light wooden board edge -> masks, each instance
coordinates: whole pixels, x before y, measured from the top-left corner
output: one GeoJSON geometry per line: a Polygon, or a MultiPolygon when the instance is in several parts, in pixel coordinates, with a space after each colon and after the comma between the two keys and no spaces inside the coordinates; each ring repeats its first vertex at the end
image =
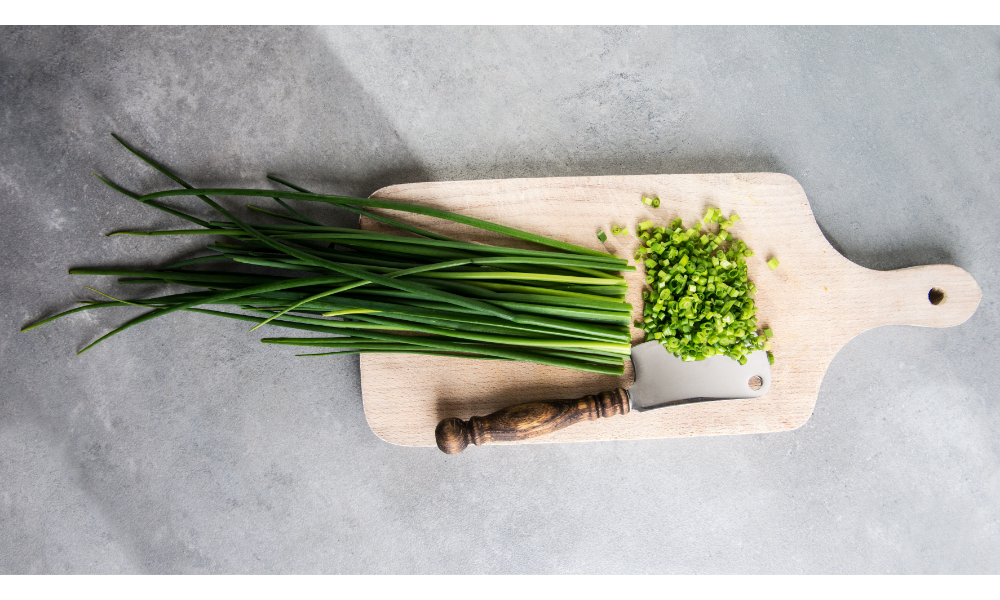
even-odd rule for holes
{"type": "MultiPolygon", "coordinates": [[[[982,294],[972,277],[957,266],[937,265],[883,272],[866,269],[846,260],[826,240],[815,221],[802,187],[792,178],[781,173],[579,177],[406,184],[381,189],[371,196],[410,202],[462,213],[630,257],[639,243],[635,236],[612,238],[604,246],[595,238],[596,229],[617,224],[630,226],[650,218],[660,225],[679,215],[688,227],[710,205],[741,214],[743,222],[732,231],[758,253],[748,264],[750,278],[756,283],[759,322],[775,330],[772,390],[761,399],[697,404],[583,423],[526,444],[787,431],[803,425],[812,413],[825,370],[838,350],[853,337],[873,327],[892,323],[944,328],[962,323],[974,313],[982,294]],[[659,194],[662,205],[655,211],[638,202],[640,194],[659,194]],[[930,303],[927,292],[933,288],[943,289],[947,299],[937,306],[930,303]],[[763,264],[773,255],[782,263],[774,272],[763,264]]],[[[558,397],[576,397],[632,383],[631,369],[621,378],[585,374],[539,365],[405,355],[365,354],[360,358],[365,415],[375,435],[395,445],[434,446],[433,428],[442,417],[483,415],[517,402],[558,397]]],[[[439,232],[485,242],[497,239],[492,234],[408,213],[402,220],[439,232]]],[[[628,275],[635,318],[641,315],[642,270],[628,275]]],[[[362,228],[388,231],[382,224],[362,218],[362,228]]]]}

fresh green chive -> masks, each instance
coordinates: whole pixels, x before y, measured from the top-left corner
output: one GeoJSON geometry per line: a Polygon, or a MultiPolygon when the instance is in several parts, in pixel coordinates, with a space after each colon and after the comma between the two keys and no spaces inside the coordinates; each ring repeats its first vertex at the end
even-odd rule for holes
{"type": "MultiPolygon", "coordinates": [[[[130,198],[198,225],[201,229],[158,231],[124,231],[111,234],[151,236],[204,235],[225,237],[207,246],[213,254],[151,269],[72,269],[72,274],[116,276],[124,284],[179,284],[199,291],[131,300],[93,301],[28,326],[24,331],[76,312],[107,307],[140,307],[148,311],[103,335],[78,353],[134,326],[179,311],[252,322],[255,328],[266,325],[339,335],[329,341],[272,339],[267,342],[330,347],[338,353],[393,352],[499,360],[520,360],[619,376],[629,351],[631,305],[624,301],[628,286],[619,273],[636,269],[625,259],[536,234],[437,209],[388,200],[316,194],[275,177],[269,178],[296,191],[195,188],[115,136],[125,148],[184,188],[139,196],[101,177],[102,182],[130,198]],[[449,220],[548,247],[543,251],[461,242],[358,207],[396,210],[449,220]],[[419,236],[397,236],[322,225],[289,205],[285,200],[311,201],[335,205],[419,236]],[[284,220],[285,224],[254,224],[240,219],[210,197],[222,195],[272,198],[285,212],[249,206],[253,212],[284,220]],[[192,195],[222,215],[219,221],[206,221],[157,203],[158,198],[192,195]],[[184,267],[219,261],[255,266],[254,272],[234,270],[189,270],[184,267]],[[198,305],[226,305],[263,315],[249,316],[202,308],[198,305]]],[[[637,263],[663,250],[664,229],[655,232],[654,254],[644,249],[634,255],[637,263]]],[[[615,225],[613,235],[627,235],[628,229],[615,225]]]]}

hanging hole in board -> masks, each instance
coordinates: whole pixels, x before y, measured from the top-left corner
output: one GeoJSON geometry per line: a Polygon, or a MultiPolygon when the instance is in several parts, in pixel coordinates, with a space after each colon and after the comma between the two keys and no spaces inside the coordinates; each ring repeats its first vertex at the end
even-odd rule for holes
{"type": "Polygon", "coordinates": [[[928,299],[932,305],[940,305],[946,300],[946,296],[945,292],[941,289],[935,287],[930,290],[928,294],[928,299]]]}
{"type": "Polygon", "coordinates": [[[757,391],[761,388],[762,384],[762,379],[758,376],[754,376],[749,379],[748,385],[752,391],[757,391]]]}

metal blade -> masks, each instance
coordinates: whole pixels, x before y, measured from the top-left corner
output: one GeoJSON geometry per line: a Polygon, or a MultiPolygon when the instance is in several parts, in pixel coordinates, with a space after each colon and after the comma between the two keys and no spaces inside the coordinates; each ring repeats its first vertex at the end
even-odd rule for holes
{"type": "Polygon", "coordinates": [[[668,406],[708,401],[756,398],[766,394],[771,384],[770,365],[765,351],[756,351],[748,355],[746,364],[742,365],[727,356],[713,356],[701,361],[686,362],[672,355],[658,341],[650,341],[634,347],[631,354],[636,378],[634,385],[628,389],[632,409],[640,412],[668,406]],[[750,387],[750,379],[756,376],[760,378],[761,384],[759,389],[755,390],[750,387]]]}

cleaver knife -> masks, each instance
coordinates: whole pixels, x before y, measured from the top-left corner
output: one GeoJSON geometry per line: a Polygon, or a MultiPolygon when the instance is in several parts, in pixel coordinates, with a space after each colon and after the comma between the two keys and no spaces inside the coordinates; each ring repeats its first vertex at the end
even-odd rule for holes
{"type": "Polygon", "coordinates": [[[635,374],[635,383],[627,389],[621,388],[575,399],[531,402],[515,405],[483,417],[475,416],[466,421],[454,417],[441,420],[435,431],[437,445],[444,453],[453,454],[463,451],[469,444],[481,445],[496,442],[514,442],[545,435],[577,423],[601,418],[700,402],[751,399],[763,396],[770,389],[771,379],[770,365],[765,351],[756,351],[748,355],[746,363],[742,365],[727,356],[716,355],[701,361],[684,361],[672,355],[656,340],[633,346],[631,353],[635,374]]]}

